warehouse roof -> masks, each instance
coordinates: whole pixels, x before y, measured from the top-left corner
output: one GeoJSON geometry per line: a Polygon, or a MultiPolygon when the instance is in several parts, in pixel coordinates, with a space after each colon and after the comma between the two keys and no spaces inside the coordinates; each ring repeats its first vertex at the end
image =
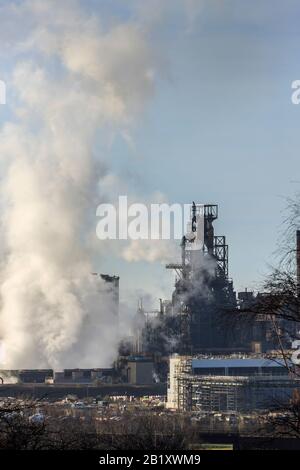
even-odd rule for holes
{"type": "Polygon", "coordinates": [[[192,359],[192,369],[199,368],[237,368],[248,367],[252,368],[271,367],[285,367],[285,364],[283,360],[277,359],[275,360],[263,358],[262,359],[250,358],[240,359],[234,358],[230,359],[230,358],[223,359],[214,358],[212,359],[192,359]]]}

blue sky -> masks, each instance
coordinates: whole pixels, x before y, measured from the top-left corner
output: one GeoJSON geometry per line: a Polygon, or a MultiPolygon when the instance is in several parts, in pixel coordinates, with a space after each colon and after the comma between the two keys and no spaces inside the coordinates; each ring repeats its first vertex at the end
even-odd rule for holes
{"type": "MultiPolygon", "coordinates": [[[[294,194],[298,188],[299,154],[298,138],[300,117],[300,107],[291,104],[291,82],[300,77],[299,55],[300,26],[297,21],[300,7],[296,2],[258,1],[248,2],[230,1],[220,13],[215,1],[211,7],[205,2],[206,6],[188,29],[185,19],[173,17],[164,19],[155,32],[154,41],[160,44],[161,51],[168,61],[168,78],[159,83],[156,94],[135,133],[135,151],[139,157],[133,161],[147,191],[162,190],[172,202],[211,202],[219,204],[219,220],[216,224],[217,233],[226,234],[230,249],[230,271],[237,289],[258,284],[268,269],[268,263],[275,263],[274,252],[281,228],[287,197],[294,194]]],[[[151,284],[151,272],[163,279],[163,266],[150,266],[140,262],[138,266],[124,266],[120,262],[119,271],[132,271],[134,279],[138,270],[144,271],[151,284]]],[[[122,154],[122,149],[116,144],[113,152],[122,154]]],[[[124,158],[128,166],[132,156],[124,158]]],[[[167,273],[164,282],[170,282],[167,273]]]]}
{"type": "MultiPolygon", "coordinates": [[[[162,71],[156,82],[155,94],[148,103],[132,134],[134,146],[129,146],[120,138],[116,138],[108,151],[111,164],[118,175],[132,174],[134,183],[146,196],[158,191],[163,192],[170,202],[188,203],[192,201],[219,204],[219,220],[216,224],[216,233],[226,235],[230,248],[230,273],[237,289],[258,285],[268,268],[268,263],[274,263],[274,255],[284,214],[285,198],[294,194],[298,190],[299,154],[299,136],[300,107],[291,103],[291,82],[300,78],[300,26],[299,22],[300,6],[296,1],[259,0],[245,1],[175,1],[158,2],[153,0],[137,1],[90,1],[81,3],[84,8],[100,18],[104,28],[120,21],[135,22],[148,31],[148,42],[161,62],[162,71]]],[[[123,295],[129,289],[141,289],[154,295],[161,290],[171,296],[173,277],[165,271],[161,263],[127,262],[112,254],[101,261],[101,270],[120,275],[123,295]]],[[[0,108],[0,117],[4,122],[9,114],[9,109],[0,108]]],[[[10,59],[6,58],[1,71],[5,78],[10,59]]]]}

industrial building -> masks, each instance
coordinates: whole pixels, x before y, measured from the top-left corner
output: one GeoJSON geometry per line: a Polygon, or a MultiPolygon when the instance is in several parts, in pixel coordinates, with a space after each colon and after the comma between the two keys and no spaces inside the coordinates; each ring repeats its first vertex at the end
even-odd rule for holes
{"type": "Polygon", "coordinates": [[[2,377],[4,384],[8,382],[14,382],[22,384],[68,384],[89,384],[96,383],[97,381],[105,383],[112,383],[114,374],[114,368],[83,369],[74,368],[76,369],[65,369],[61,371],[55,371],[52,369],[37,369],[15,370],[0,370],[0,377],[2,377]]]}
{"type": "Polygon", "coordinates": [[[48,378],[53,379],[53,369],[21,369],[19,370],[0,370],[0,376],[5,384],[8,380],[8,382],[31,383],[45,383],[48,378]]]}
{"type": "Polygon", "coordinates": [[[112,384],[117,384],[146,385],[154,384],[154,366],[153,361],[149,358],[141,356],[130,356],[119,360],[110,368],[91,368],[79,369],[81,368],[66,369],[59,371],[55,371],[52,369],[12,370],[0,370],[0,377],[2,383],[37,384],[60,385],[89,385],[112,384]]]}
{"type": "Polygon", "coordinates": [[[284,361],[268,359],[258,356],[234,357],[196,357],[175,355],[170,358],[170,363],[168,384],[167,407],[171,409],[185,411],[220,412],[243,412],[270,408],[287,403],[291,398],[295,389],[300,387],[300,377],[291,376],[284,361]]]}
{"type": "Polygon", "coordinates": [[[191,219],[187,227],[187,234],[183,236],[181,244],[181,264],[172,263],[167,265],[167,269],[175,270],[177,277],[172,298],[173,314],[180,318],[180,350],[185,353],[189,352],[193,353],[209,349],[222,349],[227,347],[225,330],[220,320],[221,308],[235,308],[236,302],[232,281],[228,276],[228,247],[225,236],[215,236],[213,223],[218,217],[218,206],[197,204],[193,202],[191,209],[191,219]]]}
{"type": "Polygon", "coordinates": [[[175,353],[192,355],[201,353],[222,354],[228,354],[238,352],[264,352],[278,346],[277,339],[274,335],[274,325],[267,316],[258,316],[251,322],[236,321],[237,314],[256,303],[259,297],[252,292],[246,290],[237,294],[234,290],[233,282],[229,275],[229,248],[224,235],[215,235],[214,223],[218,217],[218,206],[211,204],[197,204],[193,202],[190,211],[190,220],[187,225],[186,233],[183,237],[181,243],[181,261],[167,264],[166,268],[175,271],[175,287],[171,300],[160,300],[159,310],[149,312],[143,308],[142,301],[139,305],[136,317],[136,327],[135,336],[132,347],[132,352],[149,354],[158,353],[165,355],[175,353]]]}
{"type": "Polygon", "coordinates": [[[53,374],[53,384],[89,384],[101,382],[102,383],[113,383],[114,371],[112,368],[98,368],[96,369],[65,369],[62,371],[55,371],[53,374]]]}
{"type": "MultiPolygon", "coordinates": [[[[256,294],[247,290],[236,293],[229,275],[229,251],[225,236],[215,235],[214,223],[218,217],[218,206],[210,204],[193,204],[191,206],[190,219],[181,242],[180,263],[170,263],[165,267],[174,271],[176,275],[174,291],[170,300],[160,299],[159,309],[150,311],[144,308],[142,300],[138,305],[134,336],[128,345],[121,344],[119,356],[111,369],[66,369],[62,371],[40,370],[0,371],[0,378],[13,377],[20,384],[50,384],[57,388],[68,386],[121,388],[125,386],[134,393],[139,393],[142,387],[164,388],[168,374],[167,408],[181,411],[218,412],[242,412],[270,408],[273,403],[286,402],[300,385],[299,379],[291,375],[283,361],[266,359],[265,353],[279,347],[278,330],[280,334],[280,347],[287,348],[291,337],[284,337],[280,328],[280,320],[276,320],[269,315],[257,315],[250,321],[243,321],[242,315],[263,299],[264,294],[256,294]],[[238,321],[228,322],[229,317],[234,320],[238,314],[238,321]]],[[[116,317],[116,327],[118,323],[119,299],[119,276],[93,273],[99,284],[99,289],[111,298],[111,314],[116,317]]],[[[297,251],[298,297],[300,290],[300,232],[297,232],[297,251]]]]}
{"type": "Polygon", "coordinates": [[[153,362],[149,358],[137,357],[129,357],[126,367],[126,374],[127,378],[126,382],[135,385],[141,385],[150,384],[154,382],[153,377],[154,371],[153,366],[153,362]]]}

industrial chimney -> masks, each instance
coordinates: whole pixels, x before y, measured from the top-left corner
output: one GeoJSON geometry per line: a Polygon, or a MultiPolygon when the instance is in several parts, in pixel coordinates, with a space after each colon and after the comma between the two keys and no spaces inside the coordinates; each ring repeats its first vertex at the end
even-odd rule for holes
{"type": "Polygon", "coordinates": [[[297,273],[297,296],[300,297],[300,230],[297,230],[296,235],[296,255],[297,273]]]}

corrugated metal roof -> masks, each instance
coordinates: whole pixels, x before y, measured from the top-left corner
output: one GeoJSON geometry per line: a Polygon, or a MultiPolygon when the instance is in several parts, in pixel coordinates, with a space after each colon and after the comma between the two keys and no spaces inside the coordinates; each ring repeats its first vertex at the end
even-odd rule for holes
{"type": "Polygon", "coordinates": [[[241,359],[219,359],[215,358],[213,359],[192,359],[192,368],[227,368],[231,367],[234,368],[251,367],[255,368],[266,367],[285,367],[284,361],[276,360],[264,359],[266,358],[258,359],[253,359],[249,358],[241,359]]]}

